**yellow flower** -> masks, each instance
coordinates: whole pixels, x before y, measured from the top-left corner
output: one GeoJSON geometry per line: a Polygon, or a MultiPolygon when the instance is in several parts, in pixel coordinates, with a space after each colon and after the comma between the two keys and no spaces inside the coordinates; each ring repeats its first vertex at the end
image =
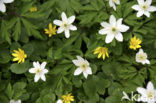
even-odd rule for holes
{"type": "Polygon", "coordinates": [[[37,11],[37,7],[31,7],[30,10],[30,12],[36,12],[37,11]]]}
{"type": "Polygon", "coordinates": [[[132,49],[136,50],[137,48],[141,48],[141,45],[140,45],[142,41],[138,38],[137,39],[135,35],[132,39],[131,37],[130,44],[129,48],[132,49]]]}
{"type": "Polygon", "coordinates": [[[63,103],[71,103],[71,101],[74,101],[74,96],[71,96],[71,93],[67,94],[69,95],[63,95],[62,97],[63,99],[63,103]]]}
{"type": "Polygon", "coordinates": [[[51,22],[49,25],[49,29],[45,29],[45,34],[48,34],[50,38],[52,35],[56,35],[56,30],[57,32],[56,27],[55,25],[53,28],[51,22]]]}
{"type": "Polygon", "coordinates": [[[108,50],[106,47],[99,47],[94,50],[94,54],[98,54],[98,58],[100,58],[102,55],[103,61],[107,55],[107,57],[109,57],[108,50]]]}
{"type": "Polygon", "coordinates": [[[12,56],[16,57],[12,60],[14,61],[18,61],[18,63],[24,62],[22,63],[24,63],[26,57],[27,59],[27,55],[23,52],[25,51],[19,48],[17,49],[19,50],[14,50],[14,53],[12,53],[12,56]]]}

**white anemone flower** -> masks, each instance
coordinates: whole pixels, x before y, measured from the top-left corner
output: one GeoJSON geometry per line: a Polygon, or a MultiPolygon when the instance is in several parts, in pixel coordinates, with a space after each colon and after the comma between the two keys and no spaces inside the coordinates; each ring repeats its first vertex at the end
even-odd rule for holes
{"type": "Polygon", "coordinates": [[[137,92],[141,94],[141,95],[138,99],[139,103],[140,101],[150,103],[155,103],[156,101],[156,90],[155,90],[153,85],[152,82],[148,82],[147,87],[147,88],[138,87],[137,90],[137,92]]]}
{"type": "Polygon", "coordinates": [[[147,58],[147,54],[142,50],[144,49],[139,49],[139,51],[140,52],[136,53],[136,62],[141,63],[144,65],[145,64],[150,64],[150,62],[147,58]]]}
{"type": "Polygon", "coordinates": [[[63,11],[61,15],[62,21],[60,20],[54,20],[53,23],[58,26],[59,26],[58,30],[57,31],[58,34],[64,32],[65,32],[65,37],[68,38],[70,37],[70,30],[74,30],[73,31],[77,30],[77,27],[71,24],[75,21],[75,16],[72,16],[68,18],[67,17],[66,15],[63,11]]]}
{"type": "Polygon", "coordinates": [[[6,13],[6,8],[5,3],[11,3],[15,0],[0,0],[0,11],[4,13],[5,11],[6,13]]]}
{"type": "Polygon", "coordinates": [[[37,82],[39,82],[37,81],[41,78],[43,81],[47,81],[46,80],[45,74],[49,72],[48,71],[46,68],[45,70],[46,62],[43,62],[40,66],[39,62],[33,62],[33,64],[34,68],[30,68],[29,71],[31,73],[35,73],[34,81],[37,82]]]}
{"type": "Polygon", "coordinates": [[[109,3],[110,7],[114,7],[113,8],[116,12],[116,5],[115,4],[119,5],[120,4],[120,0],[109,0],[109,3]]]}
{"type": "Polygon", "coordinates": [[[18,101],[12,100],[10,100],[10,103],[21,103],[21,100],[16,100],[18,101]]]}
{"type": "Polygon", "coordinates": [[[122,42],[123,40],[123,36],[121,32],[126,32],[129,28],[130,27],[123,24],[122,25],[122,20],[124,19],[120,18],[119,20],[115,20],[117,19],[113,16],[115,15],[111,15],[109,21],[109,23],[105,22],[103,22],[102,21],[101,26],[104,27],[103,29],[99,30],[99,34],[104,35],[108,34],[107,35],[105,41],[107,43],[108,43],[112,42],[114,38],[119,41],[122,42]]]}
{"type": "Polygon", "coordinates": [[[89,62],[81,57],[79,56],[77,56],[77,59],[71,61],[78,67],[75,71],[74,74],[75,75],[79,75],[83,72],[84,77],[87,78],[88,76],[88,74],[92,74],[92,70],[90,66],[89,67],[89,62]]]}
{"type": "Polygon", "coordinates": [[[138,5],[133,5],[132,8],[137,11],[139,11],[137,13],[137,17],[141,17],[143,15],[147,15],[145,16],[150,17],[150,12],[152,12],[156,11],[156,7],[152,6],[151,7],[152,0],[145,0],[147,1],[141,0],[136,0],[138,1],[138,5]]]}

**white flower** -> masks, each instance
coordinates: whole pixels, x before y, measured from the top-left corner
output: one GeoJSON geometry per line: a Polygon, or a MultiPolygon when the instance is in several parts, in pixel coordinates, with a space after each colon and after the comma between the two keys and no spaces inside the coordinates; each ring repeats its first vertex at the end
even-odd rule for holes
{"type": "Polygon", "coordinates": [[[152,6],[151,7],[152,0],[145,0],[147,1],[141,0],[137,0],[139,5],[133,5],[132,8],[137,11],[138,11],[137,16],[137,17],[141,17],[143,15],[147,15],[145,16],[150,17],[150,12],[152,12],[156,11],[156,7],[152,6]]]}
{"type": "Polygon", "coordinates": [[[21,103],[21,100],[16,100],[18,101],[12,100],[10,100],[10,103],[21,103]]]}
{"type": "Polygon", "coordinates": [[[11,3],[15,0],[0,0],[0,11],[2,12],[6,12],[6,8],[5,3],[11,3]]]}
{"type": "Polygon", "coordinates": [[[115,11],[116,11],[116,7],[115,4],[119,5],[120,4],[120,0],[109,0],[109,4],[111,8],[112,6],[115,11]]]}
{"type": "Polygon", "coordinates": [[[136,53],[136,62],[144,64],[150,64],[150,62],[147,58],[147,54],[145,53],[143,53],[145,52],[141,49],[140,48],[138,53],[136,53]]]}
{"type": "Polygon", "coordinates": [[[123,41],[123,37],[121,32],[125,32],[130,28],[127,26],[122,24],[122,20],[124,19],[120,18],[120,19],[116,21],[116,17],[115,19],[114,15],[111,15],[109,21],[109,23],[105,22],[103,22],[102,21],[101,26],[105,27],[103,29],[99,30],[99,34],[103,35],[107,34],[105,41],[107,43],[113,42],[112,41],[114,38],[121,42],[123,41]]]}
{"type": "Polygon", "coordinates": [[[138,98],[138,102],[139,101],[150,103],[155,103],[156,101],[156,90],[155,90],[153,85],[152,82],[150,82],[147,84],[147,88],[146,89],[141,87],[138,87],[137,90],[141,95],[142,96],[138,98]]]}
{"type": "Polygon", "coordinates": [[[77,59],[71,61],[77,66],[79,67],[75,70],[74,75],[79,75],[83,72],[84,77],[87,78],[88,76],[88,74],[92,74],[92,71],[90,65],[89,67],[89,62],[81,57],[79,56],[77,56],[77,59]]]}
{"type": "Polygon", "coordinates": [[[46,62],[43,62],[40,66],[39,62],[33,62],[33,64],[34,68],[30,68],[29,71],[31,73],[35,73],[34,81],[37,82],[40,78],[44,81],[46,81],[46,79],[45,74],[49,72],[48,71],[46,68],[45,70],[46,62]]]}
{"type": "Polygon", "coordinates": [[[75,16],[70,16],[72,17],[67,18],[66,14],[63,12],[62,11],[61,18],[62,16],[62,21],[60,20],[55,20],[52,22],[56,25],[60,26],[58,29],[57,33],[60,33],[65,32],[65,37],[68,38],[70,37],[70,30],[74,30],[72,31],[77,30],[77,27],[71,24],[74,22],[75,18],[75,16]]]}
{"type": "Polygon", "coordinates": [[[59,99],[56,103],[63,103],[63,101],[59,99]]]}

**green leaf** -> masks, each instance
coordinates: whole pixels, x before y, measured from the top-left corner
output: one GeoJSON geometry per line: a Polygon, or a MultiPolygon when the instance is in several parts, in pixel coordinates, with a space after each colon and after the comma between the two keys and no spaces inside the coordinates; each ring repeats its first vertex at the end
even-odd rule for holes
{"type": "Polygon", "coordinates": [[[11,100],[14,93],[14,91],[13,91],[10,83],[9,83],[5,91],[6,94],[9,98],[11,100]]]}

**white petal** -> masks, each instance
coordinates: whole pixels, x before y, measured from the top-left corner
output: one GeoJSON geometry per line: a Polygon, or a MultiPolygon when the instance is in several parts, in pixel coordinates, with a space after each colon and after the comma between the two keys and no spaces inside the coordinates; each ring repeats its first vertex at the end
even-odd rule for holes
{"type": "Polygon", "coordinates": [[[156,11],[156,7],[152,6],[150,6],[148,10],[148,11],[152,12],[156,11]]]}
{"type": "Polygon", "coordinates": [[[77,68],[74,73],[74,75],[80,75],[82,73],[82,69],[81,68],[77,68]]]}
{"type": "Polygon", "coordinates": [[[121,19],[117,20],[117,26],[123,25],[122,24],[123,18],[119,18],[121,19]]]}
{"type": "Polygon", "coordinates": [[[36,69],[35,71],[35,68],[30,68],[29,71],[31,73],[35,73],[36,69]]]}
{"type": "Polygon", "coordinates": [[[41,69],[44,69],[47,63],[45,62],[44,61],[41,65],[41,69]]]}
{"type": "Polygon", "coordinates": [[[102,26],[106,28],[111,26],[110,25],[110,24],[106,22],[102,22],[101,25],[102,26]]]}
{"type": "Polygon", "coordinates": [[[48,71],[47,69],[43,69],[43,73],[45,74],[49,72],[48,71]]]}
{"type": "Polygon", "coordinates": [[[144,53],[143,49],[139,49],[139,52],[137,53],[144,53]]]}
{"type": "Polygon", "coordinates": [[[44,81],[46,81],[46,79],[45,75],[41,75],[41,79],[44,81]]]}
{"type": "Polygon", "coordinates": [[[67,21],[67,17],[65,13],[63,11],[61,15],[63,21],[67,21]]]}
{"type": "Polygon", "coordinates": [[[143,11],[138,11],[137,13],[137,17],[141,17],[144,13],[143,11]]]}
{"type": "Polygon", "coordinates": [[[37,82],[38,82],[39,78],[40,80],[40,75],[35,75],[34,81],[37,82]]]}
{"type": "Polygon", "coordinates": [[[76,56],[79,61],[84,61],[84,59],[80,56],[76,56]]]}
{"type": "Polygon", "coordinates": [[[141,9],[139,5],[133,5],[132,8],[137,11],[140,11],[141,9]]]}
{"type": "Polygon", "coordinates": [[[18,100],[17,103],[21,103],[21,100],[18,100]]]}
{"type": "Polygon", "coordinates": [[[53,23],[56,25],[61,26],[62,25],[62,21],[58,20],[54,20],[53,23]]]}
{"type": "Polygon", "coordinates": [[[120,4],[120,0],[117,0],[117,3],[115,3],[119,5],[120,4]]]}
{"type": "Polygon", "coordinates": [[[6,12],[6,7],[1,1],[0,3],[0,11],[2,12],[6,12]]]}
{"type": "Polygon", "coordinates": [[[123,41],[123,37],[121,33],[120,32],[116,34],[115,37],[118,41],[122,42],[123,41]]]}
{"type": "Polygon", "coordinates": [[[11,3],[15,0],[1,0],[5,3],[11,3]]]}
{"type": "Polygon", "coordinates": [[[147,90],[149,90],[154,91],[154,87],[152,83],[153,82],[148,82],[147,86],[147,90]]]}
{"type": "Polygon", "coordinates": [[[99,29],[99,34],[103,35],[108,33],[108,29],[101,29],[100,31],[99,29]]]}
{"type": "Polygon", "coordinates": [[[105,41],[107,43],[113,42],[112,41],[114,38],[114,34],[107,34],[105,41]]]}
{"type": "Polygon", "coordinates": [[[70,36],[69,30],[65,30],[65,37],[67,38],[71,37],[70,36]]]}
{"type": "Polygon", "coordinates": [[[59,99],[57,102],[58,103],[63,103],[63,101],[59,99]]]}
{"type": "Polygon", "coordinates": [[[146,96],[146,89],[139,87],[137,89],[138,93],[139,93],[144,96],[146,96]]]}
{"type": "Polygon", "coordinates": [[[87,60],[83,61],[89,66],[89,62],[87,60]]]}
{"type": "Polygon", "coordinates": [[[146,59],[146,63],[149,64],[150,64],[150,61],[146,59]]]}
{"type": "Polygon", "coordinates": [[[150,17],[150,13],[147,11],[145,11],[144,14],[145,15],[148,17],[150,17]]]}
{"type": "Polygon", "coordinates": [[[142,5],[144,2],[144,0],[137,0],[139,5],[142,5]]]}
{"type": "Polygon", "coordinates": [[[61,27],[59,27],[57,31],[58,34],[63,32],[65,30],[61,27]]]}
{"type": "Polygon", "coordinates": [[[88,73],[84,71],[83,74],[86,79],[87,79],[88,75],[88,73]]]}
{"type": "Polygon", "coordinates": [[[117,5],[113,4],[113,8],[116,12],[116,6],[117,5]]]}
{"type": "Polygon", "coordinates": [[[15,103],[15,101],[14,100],[10,100],[10,103],[15,103]]]}
{"type": "Polygon", "coordinates": [[[72,60],[73,63],[77,66],[81,65],[80,64],[79,60],[72,60]]]}
{"type": "Polygon", "coordinates": [[[75,16],[72,16],[68,18],[68,20],[69,24],[73,23],[75,20],[75,16]]]}
{"type": "Polygon", "coordinates": [[[92,74],[92,70],[89,66],[86,70],[86,71],[88,74],[92,74]]]}
{"type": "Polygon", "coordinates": [[[110,24],[114,26],[116,25],[116,19],[114,15],[111,15],[109,21],[110,24]]]}
{"type": "Polygon", "coordinates": [[[146,0],[146,2],[145,2],[147,5],[151,5],[152,1],[153,0],[146,0]]]}
{"type": "Polygon", "coordinates": [[[122,32],[126,32],[129,28],[130,27],[125,25],[121,24],[123,25],[118,25],[119,31],[122,32]]]}
{"type": "Polygon", "coordinates": [[[73,25],[70,25],[70,30],[74,30],[72,31],[77,30],[77,27],[73,25]]]}
{"type": "Polygon", "coordinates": [[[109,0],[109,3],[110,7],[113,7],[114,3],[112,0],[109,0]]]}

